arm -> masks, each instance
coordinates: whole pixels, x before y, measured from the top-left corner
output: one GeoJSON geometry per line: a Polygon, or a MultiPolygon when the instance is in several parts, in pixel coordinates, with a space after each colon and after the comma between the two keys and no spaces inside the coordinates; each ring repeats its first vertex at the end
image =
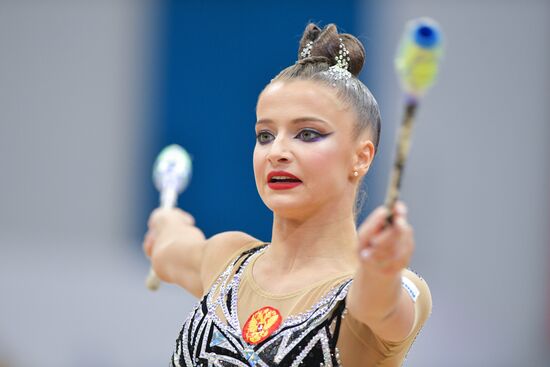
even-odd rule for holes
{"type": "Polygon", "coordinates": [[[381,207],[374,211],[359,228],[359,251],[360,265],[356,273],[348,295],[348,310],[353,317],[365,324],[377,335],[381,338],[388,341],[401,341],[409,335],[414,322],[414,304],[411,299],[401,285],[402,270],[408,265],[414,248],[414,243],[412,230],[405,217],[406,207],[401,203],[397,203],[394,215],[394,223],[390,226],[385,227],[385,220],[388,214],[387,208],[381,207]]]}
{"type": "Polygon", "coordinates": [[[202,297],[205,287],[209,285],[213,276],[212,272],[221,267],[226,262],[231,254],[248,243],[258,240],[242,232],[224,232],[207,239],[199,228],[195,226],[194,218],[190,214],[178,209],[157,209],[152,212],[148,222],[148,229],[143,244],[146,255],[150,257],[152,266],[159,278],[165,282],[179,285],[197,297],[202,297]]]}

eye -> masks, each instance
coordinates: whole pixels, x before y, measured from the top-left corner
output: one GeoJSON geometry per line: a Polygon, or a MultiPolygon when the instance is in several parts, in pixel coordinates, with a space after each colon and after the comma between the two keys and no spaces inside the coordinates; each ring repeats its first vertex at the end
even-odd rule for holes
{"type": "Polygon", "coordinates": [[[317,131],[310,129],[302,129],[295,137],[305,142],[313,142],[318,140],[324,137],[329,134],[324,135],[317,131]]]}
{"type": "Polygon", "coordinates": [[[267,144],[274,140],[274,138],[273,134],[267,131],[261,131],[257,133],[256,138],[257,142],[262,145],[267,144]]]}

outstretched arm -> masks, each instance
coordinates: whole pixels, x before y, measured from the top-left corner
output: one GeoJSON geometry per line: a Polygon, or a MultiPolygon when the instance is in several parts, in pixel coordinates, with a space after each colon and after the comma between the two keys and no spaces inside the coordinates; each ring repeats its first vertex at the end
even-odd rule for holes
{"type": "Polygon", "coordinates": [[[402,286],[402,270],[408,265],[414,249],[413,231],[406,219],[406,208],[403,203],[399,202],[395,205],[393,225],[386,225],[386,221],[389,211],[384,207],[379,207],[363,222],[358,231],[360,266],[356,273],[348,295],[348,310],[353,317],[365,324],[377,335],[386,341],[401,341],[409,335],[414,322],[414,304],[411,298],[402,286]]]}
{"type": "Polygon", "coordinates": [[[152,266],[159,278],[165,282],[179,285],[197,297],[201,297],[214,276],[213,271],[220,268],[228,259],[230,255],[248,243],[259,241],[242,232],[224,232],[207,239],[199,228],[195,226],[195,220],[188,212],[175,208],[168,209],[157,209],[152,212],[148,222],[148,229],[143,244],[146,255],[151,258],[152,266]]]}

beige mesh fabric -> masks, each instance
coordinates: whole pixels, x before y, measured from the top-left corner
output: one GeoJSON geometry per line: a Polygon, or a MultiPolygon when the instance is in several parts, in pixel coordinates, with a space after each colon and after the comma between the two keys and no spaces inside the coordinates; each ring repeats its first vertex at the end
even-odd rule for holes
{"type": "MultiPolygon", "coordinates": [[[[410,280],[416,287],[419,293],[415,303],[415,319],[413,327],[409,335],[401,342],[388,342],[376,336],[367,326],[356,320],[348,313],[343,320],[337,345],[340,352],[340,356],[343,367],[393,367],[400,366],[420,330],[430,315],[432,303],[429,289],[425,281],[409,270],[403,270],[403,276],[410,280]]],[[[272,294],[263,290],[253,279],[252,270],[257,259],[262,253],[253,254],[254,257],[243,272],[238,295],[238,314],[241,328],[252,313],[265,306],[270,306],[277,309],[285,320],[289,315],[295,315],[306,311],[331,289],[346,280],[352,278],[353,272],[343,274],[318,281],[292,293],[282,294],[272,294]]],[[[260,244],[256,243],[247,245],[234,254],[228,261],[226,266],[242,252],[260,244]]],[[[225,269],[217,269],[217,274],[221,274],[225,269]]]]}

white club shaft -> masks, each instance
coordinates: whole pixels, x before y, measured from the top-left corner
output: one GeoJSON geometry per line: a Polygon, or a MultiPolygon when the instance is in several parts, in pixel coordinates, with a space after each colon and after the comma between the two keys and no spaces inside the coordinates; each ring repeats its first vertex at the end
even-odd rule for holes
{"type": "Polygon", "coordinates": [[[172,208],[176,206],[177,200],[177,193],[176,189],[172,188],[165,188],[161,191],[160,198],[160,206],[163,208],[172,208]]]}
{"type": "MultiPolygon", "coordinates": [[[[160,207],[166,209],[176,207],[178,194],[184,190],[189,182],[191,174],[191,159],[188,153],[179,145],[173,144],[166,147],[162,150],[157,158],[153,167],[153,181],[156,187],[160,192],[160,207]]],[[[148,289],[153,290],[159,289],[160,281],[152,267],[146,280],[146,285],[148,289]]]]}

